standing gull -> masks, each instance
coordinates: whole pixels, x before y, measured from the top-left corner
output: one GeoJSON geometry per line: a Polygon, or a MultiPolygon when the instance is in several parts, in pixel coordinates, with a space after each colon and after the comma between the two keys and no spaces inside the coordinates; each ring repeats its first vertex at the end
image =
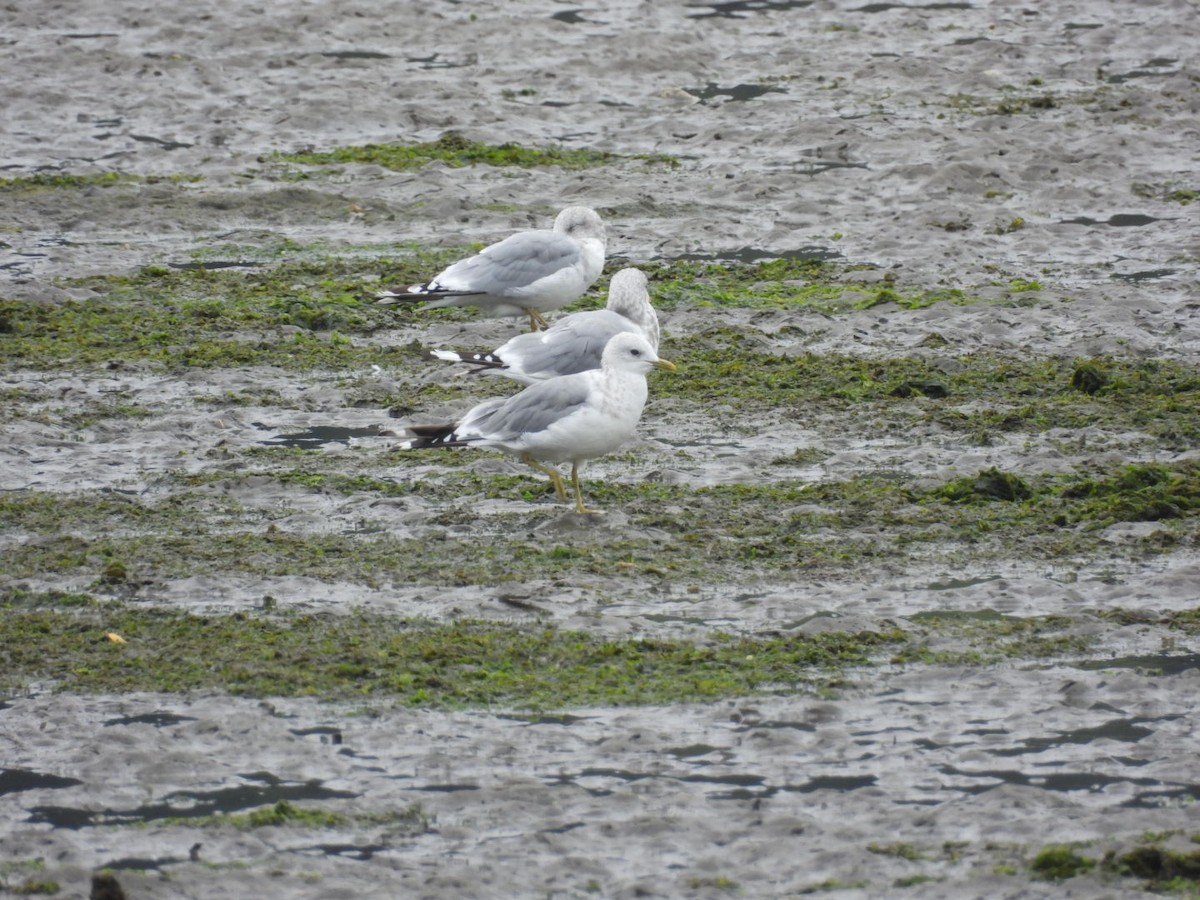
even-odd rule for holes
{"type": "Polygon", "coordinates": [[[647,399],[646,375],[653,367],[675,372],[675,365],[658,356],[643,336],[624,332],[612,338],[603,352],[601,368],[540,381],[507,398],[493,398],[476,405],[456,424],[409,427],[415,437],[400,444],[400,450],[466,446],[496,449],[512,454],[549,477],[560,500],[568,499],[561,473],[544,463],[570,462],[577,513],[595,512],[583,504],[578,473],[581,462],[612,452],[633,434],[647,399]]]}
{"type": "Polygon", "coordinates": [[[658,316],[650,303],[645,274],[636,268],[625,268],[614,274],[609,285],[606,309],[574,313],[559,319],[546,331],[520,334],[490,353],[463,354],[447,350],[433,350],[432,355],[440,359],[474,366],[473,372],[503,375],[527,385],[550,378],[600,368],[602,352],[611,338],[623,332],[641,334],[656,352],[659,341],[658,316]]]}
{"type": "Polygon", "coordinates": [[[528,315],[531,331],[547,325],[542,313],[558,308],[580,297],[599,276],[604,264],[606,244],[605,228],[599,216],[590,208],[572,205],[558,213],[552,230],[535,230],[519,232],[485,248],[476,255],[451,265],[426,284],[413,285],[402,291],[385,291],[375,295],[379,301],[404,303],[431,300],[424,308],[438,308],[452,306],[477,306],[484,315],[496,317],[528,315]]]}

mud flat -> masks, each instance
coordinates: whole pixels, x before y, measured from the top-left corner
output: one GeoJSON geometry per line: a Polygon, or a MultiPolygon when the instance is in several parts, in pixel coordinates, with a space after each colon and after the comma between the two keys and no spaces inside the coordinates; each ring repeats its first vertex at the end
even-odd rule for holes
{"type": "Polygon", "coordinates": [[[468,4],[288,3],[237,11],[205,1],[181,11],[122,3],[35,4],[10,11],[0,68],[8,97],[0,140],[0,669],[0,892],[84,897],[104,869],[132,898],[644,896],[1115,897],[1200,890],[1196,692],[1200,655],[1200,69],[1200,23],[1188,2],[1015,4],[629,3],[593,8],[524,1],[468,4]],[[584,470],[600,518],[576,517],[519,464],[485,454],[396,454],[391,436],[407,421],[450,415],[509,385],[450,372],[425,357],[429,347],[492,348],[513,334],[513,322],[375,307],[364,298],[519,228],[541,227],[570,202],[595,206],[609,225],[610,266],[581,308],[599,304],[608,274],[630,263],[646,269],[679,377],[655,376],[638,441],[584,470]],[[552,158],[499,165],[504,144],[553,151],[552,158]],[[375,145],[424,145],[431,158],[402,162],[375,145]],[[471,143],[487,158],[464,166],[449,151],[471,143]]]}

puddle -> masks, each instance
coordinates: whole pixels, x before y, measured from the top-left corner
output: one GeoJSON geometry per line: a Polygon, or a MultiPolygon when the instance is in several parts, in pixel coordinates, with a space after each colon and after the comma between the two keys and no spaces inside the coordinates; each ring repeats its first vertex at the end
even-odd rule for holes
{"type": "MultiPolygon", "coordinates": [[[[1163,788],[1164,782],[1151,778],[1135,778],[1078,772],[1067,772],[1044,775],[1028,774],[1014,770],[989,770],[969,771],[950,766],[943,766],[938,769],[942,774],[964,778],[985,780],[993,783],[979,783],[971,785],[943,785],[939,789],[947,787],[972,795],[979,795],[998,787],[1000,783],[1021,786],[1035,787],[1058,792],[1070,792],[1079,791],[1098,792],[1111,785],[1118,784],[1163,788]]],[[[1144,805],[1146,797],[1167,795],[1178,796],[1195,792],[1197,786],[1182,786],[1168,791],[1143,792],[1121,805],[1144,805]]]]}
{"type": "Polygon", "coordinates": [[[1192,807],[1200,797],[1200,785],[1190,784],[1164,790],[1143,792],[1121,804],[1123,807],[1156,809],[1171,805],[1177,805],[1181,807],[1192,807]]]}
{"type": "Polygon", "coordinates": [[[342,60],[365,60],[390,59],[391,55],[387,53],[376,51],[345,50],[347,51],[330,51],[322,52],[320,56],[342,60]]]}
{"type": "Polygon", "coordinates": [[[1177,66],[1178,58],[1154,58],[1136,68],[1130,72],[1111,75],[1106,78],[1106,82],[1110,84],[1120,84],[1135,78],[1154,77],[1164,77],[1178,74],[1179,69],[1171,67],[1177,66]]]}
{"type": "Polygon", "coordinates": [[[1177,269],[1156,269],[1127,273],[1115,273],[1110,276],[1111,278],[1121,280],[1132,283],[1136,283],[1160,279],[1172,276],[1178,273],[1177,269]]]}
{"type": "Polygon", "coordinates": [[[664,752],[678,759],[689,759],[695,757],[724,752],[721,748],[705,744],[696,744],[683,747],[673,748],[669,748],[664,752]]]}
{"type": "Polygon", "coordinates": [[[459,68],[473,66],[477,61],[477,57],[473,54],[469,54],[461,61],[442,58],[440,53],[435,53],[427,57],[411,57],[404,59],[407,63],[420,65],[421,68],[426,70],[459,68]]]}
{"type": "Polygon", "coordinates": [[[813,779],[802,785],[767,786],[760,790],[754,790],[747,788],[739,788],[731,791],[719,792],[708,795],[711,800],[734,800],[739,801],[767,799],[781,792],[806,794],[826,790],[844,793],[875,785],[878,779],[873,774],[863,776],[826,776],[813,779]]]}
{"type": "Polygon", "coordinates": [[[364,427],[322,426],[313,426],[302,431],[280,434],[269,440],[260,442],[267,445],[306,449],[317,449],[329,443],[341,443],[349,445],[350,441],[357,437],[379,437],[379,429],[375,426],[364,427]]]}
{"type": "Polygon", "coordinates": [[[51,827],[75,830],[90,826],[142,824],[168,818],[200,818],[218,814],[228,814],[283,802],[358,798],[357,793],[326,788],[317,779],[306,782],[283,782],[271,773],[260,772],[240,775],[245,780],[260,783],[242,785],[205,792],[177,791],[170,793],[159,802],[127,810],[91,810],[59,806],[35,806],[30,809],[29,823],[48,823],[51,827]]]}
{"type": "Polygon", "coordinates": [[[766,260],[776,260],[783,259],[807,261],[829,261],[842,258],[842,254],[837,251],[817,246],[809,246],[791,250],[776,251],[745,247],[739,249],[706,253],[689,253],[672,256],[658,256],[654,260],[669,262],[679,261],[732,262],[751,264],[766,260]]]}
{"type": "Polygon", "coordinates": [[[769,93],[787,93],[786,89],[767,85],[743,83],[729,87],[722,87],[713,82],[709,82],[704,88],[684,88],[685,92],[694,96],[703,104],[715,98],[726,98],[724,102],[744,102],[755,99],[769,93]]]}
{"type": "Polygon", "coordinates": [[[576,821],[557,827],[538,830],[538,834],[564,834],[579,828],[583,827],[587,824],[581,821],[576,821]]]}
{"type": "Polygon", "coordinates": [[[608,768],[588,768],[581,770],[576,776],[564,775],[558,775],[555,783],[568,782],[578,779],[598,777],[619,779],[627,783],[632,783],[650,777],[648,774],[608,768]]]}
{"type": "Polygon", "coordinates": [[[752,731],[760,729],[790,729],[807,732],[815,732],[816,728],[815,724],[807,722],[778,720],[748,722],[734,730],[740,732],[752,731]]]}
{"type": "Polygon", "coordinates": [[[878,13],[896,9],[919,10],[965,10],[973,8],[972,4],[964,2],[940,2],[918,5],[913,5],[898,3],[883,2],[871,4],[850,10],[852,12],[878,13]]]}
{"type": "Polygon", "coordinates": [[[0,796],[29,790],[66,788],[83,784],[80,780],[69,778],[22,769],[7,769],[0,769],[0,796]]]}
{"type": "Polygon", "coordinates": [[[1116,657],[1111,659],[1079,661],[1073,664],[1077,668],[1092,671],[1101,671],[1111,669],[1134,669],[1149,673],[1156,673],[1166,676],[1175,675],[1200,668],[1200,654],[1187,654],[1185,655],[1155,655],[1116,657]]]}
{"type": "Polygon", "coordinates": [[[465,791],[476,791],[480,789],[479,785],[464,783],[448,783],[446,784],[436,784],[420,786],[415,786],[411,789],[421,791],[437,793],[453,793],[465,791]]]}
{"type": "Polygon", "coordinates": [[[555,715],[502,715],[498,718],[522,722],[528,725],[552,725],[569,726],[590,720],[595,717],[585,716],[579,716],[568,714],[559,714],[555,715]]]}
{"type": "Polygon", "coordinates": [[[167,151],[179,149],[187,149],[194,146],[192,143],[182,142],[159,138],[151,135],[131,134],[128,136],[133,140],[138,142],[155,144],[167,151]]]}
{"type": "Polygon", "coordinates": [[[994,756],[1013,756],[1039,752],[1066,744],[1087,744],[1099,740],[1113,740],[1121,742],[1135,743],[1152,734],[1154,730],[1140,726],[1140,723],[1158,721],[1150,719],[1115,719],[1096,727],[1060,733],[1056,736],[1022,739],[1022,747],[998,749],[989,751],[994,756]]]}
{"type": "Polygon", "coordinates": [[[766,780],[765,776],[749,774],[742,775],[732,774],[728,775],[691,775],[681,776],[677,780],[687,783],[717,784],[748,788],[762,785],[766,780]]]}
{"type": "MultiPolygon", "coordinates": [[[[591,788],[579,783],[588,778],[614,779],[630,784],[649,778],[664,778],[682,783],[705,784],[730,787],[734,790],[718,791],[708,795],[712,800],[735,799],[739,800],[767,798],[779,792],[806,793],[827,790],[846,792],[874,785],[878,781],[875,775],[851,776],[826,776],[815,778],[800,785],[768,785],[766,776],[750,773],[731,773],[719,775],[691,774],[676,776],[651,774],[618,769],[590,768],[582,770],[577,775],[559,774],[546,782],[552,786],[569,784],[584,788],[593,796],[608,796],[613,792],[603,788],[591,788]]],[[[716,748],[711,748],[708,752],[723,752],[716,748]]]]}
{"type": "Polygon", "coordinates": [[[809,793],[822,790],[829,790],[841,792],[846,792],[872,786],[878,782],[875,775],[864,775],[862,776],[825,776],[812,779],[801,786],[784,786],[783,790],[798,793],[809,793]]]}
{"type": "Polygon", "coordinates": [[[195,717],[188,716],[165,712],[154,712],[138,715],[126,716],[105,720],[102,724],[106,727],[122,725],[148,724],[158,728],[174,726],[189,721],[196,721],[195,717]]]}
{"type": "Polygon", "coordinates": [[[99,868],[117,871],[157,871],[168,865],[186,862],[188,860],[178,857],[140,858],[123,858],[106,862],[99,868]]]}
{"type": "Polygon", "coordinates": [[[385,844],[328,844],[318,844],[305,847],[290,848],[288,852],[300,855],[318,855],[328,857],[337,857],[362,861],[371,860],[375,854],[391,849],[385,844]]]}
{"type": "MultiPolygon", "coordinates": [[[[954,774],[998,779],[1009,784],[1039,787],[1052,791],[1067,792],[1084,790],[1089,791],[1096,791],[1110,785],[1124,783],[1149,786],[1160,786],[1161,782],[1156,779],[1138,778],[1134,779],[1090,773],[1059,773],[1047,775],[1030,775],[1016,771],[990,771],[977,773],[958,772],[954,774]]],[[[988,785],[978,785],[969,793],[980,793],[990,789],[988,785]]]]}
{"type": "Polygon", "coordinates": [[[689,4],[689,8],[703,8],[709,11],[688,14],[688,18],[746,18],[749,13],[768,13],[807,8],[812,5],[813,0],[730,0],[730,2],[722,2],[707,4],[689,4]]]}
{"type": "Polygon", "coordinates": [[[330,726],[317,726],[313,727],[300,729],[288,729],[292,734],[301,737],[311,736],[316,735],[320,737],[322,743],[328,743],[334,745],[341,745],[343,741],[343,734],[340,728],[330,726]]]}
{"type": "MultiPolygon", "coordinates": [[[[996,575],[988,575],[972,578],[949,578],[944,580],[931,582],[926,585],[926,590],[938,591],[968,588],[1000,580],[1002,576],[996,575]]],[[[995,618],[1004,618],[1001,614],[995,612],[995,618]]]]}
{"type": "Polygon", "coordinates": [[[1059,224],[1075,224],[1091,226],[1107,225],[1113,227],[1139,227],[1152,224],[1159,221],[1165,221],[1165,219],[1139,214],[1116,214],[1105,220],[1099,220],[1088,217],[1082,216],[1067,220],[1061,220],[1059,224]]]}

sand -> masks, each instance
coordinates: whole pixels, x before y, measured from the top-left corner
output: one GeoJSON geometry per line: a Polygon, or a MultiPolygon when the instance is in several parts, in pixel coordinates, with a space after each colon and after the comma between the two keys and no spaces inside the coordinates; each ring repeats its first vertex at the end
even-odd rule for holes
{"type": "MultiPolygon", "coordinates": [[[[719,260],[817,250],[923,289],[968,285],[984,297],[1018,278],[1039,281],[1035,302],[846,312],[676,310],[664,318],[665,341],[726,321],[756,327],[778,353],[1025,353],[1032,356],[1200,359],[1200,205],[1164,202],[1167,191],[1198,188],[1200,20],[1191,2],[902,4],[617,2],[599,7],[540,2],[190,4],[181,8],[110,0],[16,5],[5,12],[0,174],[203,175],[185,191],[147,183],[136,191],[0,195],[0,296],[46,303],[88,298],[55,280],[186,260],[197,247],[291,241],[350,249],[390,242],[458,246],[545,224],[562,205],[588,203],[609,221],[609,257],[635,264],[690,254],[719,260]],[[340,179],[297,183],[255,176],[273,151],[435,138],[452,129],[476,140],[675,155],[682,165],[571,170],[426,167],[407,172],[350,166],[340,179]],[[1031,115],[1022,97],[1055,98],[1031,115]],[[951,349],[922,350],[932,331],[951,349]]],[[[42,860],[64,897],[86,897],[91,872],[112,867],[131,898],[792,896],[811,887],[848,897],[1140,897],[1141,882],[1091,874],[1060,884],[1030,878],[1027,855],[1050,842],[1082,841],[1093,856],[1169,831],[1181,848],[1200,827],[1196,648],[1183,638],[1165,654],[1162,631],[1101,621],[1104,609],[1184,610],[1200,606],[1200,552],[1186,545],[1146,560],[1001,560],[978,572],[933,565],[764,584],[751,597],[730,582],[693,590],[629,575],[579,587],[527,584],[524,613],[477,585],[444,593],[392,583],[377,589],[296,577],[260,581],[219,574],[156,584],[153,601],[178,608],[253,609],[266,593],[302,609],[366,608],[404,615],[548,622],[618,635],[702,636],[709,631],[874,626],[933,610],[1073,615],[1093,624],[1106,667],[875,668],[839,697],[792,696],[651,709],[582,709],[543,719],[498,711],[449,713],[203,696],[77,697],[34,688],[0,706],[0,861],[42,860]],[[283,799],[356,814],[421,805],[426,819],[341,831],[280,827],[240,832],[155,823],[165,812],[242,811],[283,799]]],[[[141,432],[99,423],[82,443],[53,423],[0,422],[0,488],[153,492],[158,472],[215,470],[214,446],[242,447],[321,425],[370,430],[383,412],[354,405],[338,379],[267,371],[50,372],[6,371],[5,387],[35,386],[66,409],[124,392],[163,411],[141,432]],[[292,405],[215,411],[197,399],[248,385],[275,388],[292,405]]],[[[1063,435],[1004,435],[990,446],[847,433],[841,423],[781,415],[755,429],[733,428],[734,411],[683,409],[667,395],[650,405],[633,461],[596,461],[587,477],[654,478],[695,486],[797,476],[769,462],[799,446],[833,451],[810,475],[831,480],[880,469],[922,470],[935,482],[992,466],[1019,473],[1063,472],[1090,462],[1141,461],[1133,435],[1097,434],[1064,450],[1063,435]]],[[[296,505],[289,529],[313,534],[357,521],[366,502],[250,483],[239,501],[296,505]]],[[[504,322],[432,320],[376,339],[493,347],[511,332],[504,322]]],[[[436,531],[436,508],[374,504],[370,515],[399,534],[436,531]]],[[[601,542],[639,525],[615,508],[578,538],[601,542]]],[[[1154,527],[1114,525],[1114,546],[1154,527]]],[[[522,508],[514,496],[486,502],[484,512],[522,508]]],[[[548,525],[557,536],[580,526],[568,517],[548,525]]],[[[319,452],[351,454],[350,445],[331,440],[319,452]]]]}

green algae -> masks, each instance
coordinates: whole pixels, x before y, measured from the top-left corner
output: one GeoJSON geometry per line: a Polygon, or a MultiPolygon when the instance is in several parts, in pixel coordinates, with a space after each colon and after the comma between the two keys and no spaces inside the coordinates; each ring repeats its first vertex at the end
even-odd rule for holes
{"type": "Polygon", "coordinates": [[[455,167],[479,165],[524,167],[552,166],[570,169],[580,169],[611,164],[629,158],[678,167],[678,159],[663,155],[624,157],[614,153],[586,148],[568,148],[560,146],[533,148],[511,143],[494,145],[471,141],[456,133],[450,132],[432,142],[413,144],[374,144],[340,147],[327,150],[272,154],[271,159],[308,166],[322,166],[352,164],[371,164],[394,170],[417,168],[433,161],[440,161],[455,167]]]}
{"type": "MultiPolygon", "coordinates": [[[[429,361],[419,343],[388,348],[374,337],[429,316],[463,319],[474,314],[463,310],[422,311],[374,304],[369,295],[381,284],[418,282],[460,255],[461,249],[434,252],[411,247],[400,257],[329,257],[302,251],[258,268],[230,269],[148,267],[132,275],[72,279],[67,286],[93,294],[89,300],[49,304],[0,299],[0,369],[56,370],[113,366],[161,369],[272,366],[292,371],[370,371],[374,365],[401,376],[428,371],[429,361]]],[[[1173,361],[1100,359],[1073,361],[977,354],[952,357],[907,356],[870,360],[846,355],[781,352],[786,334],[767,341],[757,329],[725,326],[667,341],[670,357],[688,373],[685,379],[655,379],[654,396],[711,404],[714,400],[808,415],[842,415],[853,404],[869,431],[928,426],[967,434],[984,445],[1001,432],[1083,428],[1100,425],[1141,434],[1169,449],[1180,449],[1200,439],[1200,369],[1173,361]]],[[[973,302],[966,294],[910,292],[893,285],[843,283],[848,268],[823,260],[781,259],[746,265],[678,261],[649,266],[656,303],[665,308],[684,304],[846,310],[882,301],[914,307],[936,302],[973,302]]],[[[411,412],[435,403],[501,392],[497,379],[449,379],[393,394],[363,381],[358,403],[411,412]]],[[[135,406],[113,412],[135,415],[135,406]]]]}
{"type": "MultiPolygon", "coordinates": [[[[1116,104],[1126,104],[1129,100],[1115,99],[1119,92],[1108,86],[1090,90],[1081,90],[1065,93],[1057,93],[1041,90],[1028,90],[1011,85],[1002,85],[998,94],[989,96],[961,93],[952,94],[944,98],[943,103],[954,111],[978,115],[1002,116],[1037,115],[1051,110],[1110,106],[1116,104]]],[[[1039,88],[1042,84],[1031,82],[1027,87],[1039,88]]]]}
{"type": "Polygon", "coordinates": [[[1079,853],[1076,848],[1066,845],[1055,845],[1042,849],[1029,864],[1036,877],[1057,881],[1073,877],[1090,871],[1097,865],[1095,860],[1079,853]]]}
{"type": "Polygon", "coordinates": [[[211,829],[225,828],[244,831],[267,827],[284,827],[321,829],[374,828],[385,827],[390,833],[421,834],[430,829],[430,817],[419,804],[396,810],[344,813],[311,806],[299,806],[284,799],[272,805],[252,810],[246,813],[216,814],[208,816],[172,817],[149,820],[147,824],[155,826],[183,825],[190,828],[211,829]]]}
{"type": "Polygon", "coordinates": [[[961,288],[925,290],[903,288],[885,276],[882,281],[865,278],[873,267],[843,264],[823,257],[810,258],[798,257],[765,260],[749,263],[730,261],[712,262],[682,259],[642,263],[638,266],[648,275],[655,307],[666,310],[689,307],[713,307],[763,309],[797,309],[826,314],[842,314],[892,302],[905,309],[921,309],[943,301],[961,305],[979,301],[961,288]]]}
{"type": "Polygon", "coordinates": [[[38,369],[147,362],[163,368],[268,365],[294,369],[367,367],[418,352],[413,348],[386,349],[355,344],[348,336],[367,336],[413,319],[414,309],[379,306],[371,301],[369,284],[379,273],[405,283],[423,280],[457,258],[458,250],[414,251],[403,257],[370,259],[318,257],[302,254],[260,268],[214,269],[201,265],[180,267],[148,266],[131,275],[93,276],[63,280],[63,286],[92,295],[87,300],[49,304],[0,298],[0,332],[7,338],[0,347],[0,366],[38,369]]]}
{"type": "Polygon", "coordinates": [[[840,682],[847,667],[863,666],[904,636],[898,631],[750,638],[715,635],[702,644],[666,639],[609,639],[582,632],[467,621],[441,625],[360,612],[344,615],[200,615],[116,605],[74,611],[13,609],[0,618],[0,646],[4,646],[3,690],[21,690],[31,680],[55,682],[60,690],[87,693],[140,691],[183,692],[216,688],[246,696],[318,696],[325,699],[388,698],[405,705],[444,707],[488,706],[538,708],[683,702],[749,694],[811,690],[840,682]],[[119,634],[124,643],[105,639],[107,633],[119,634]]]}
{"type": "Polygon", "coordinates": [[[1000,471],[993,467],[970,477],[955,479],[940,489],[939,495],[951,503],[972,503],[1002,501],[1014,502],[1031,499],[1033,491],[1025,481],[1014,475],[1000,471]]]}
{"type": "Polygon", "coordinates": [[[1179,851],[1153,844],[1135,847],[1122,853],[1114,852],[1106,855],[1103,861],[1104,867],[1118,875],[1144,880],[1146,890],[1157,892],[1184,893],[1192,897],[1200,894],[1200,851],[1179,851]]]}
{"type": "Polygon", "coordinates": [[[45,863],[43,858],[0,860],[0,893],[10,894],[14,896],[52,896],[61,892],[61,886],[57,881],[44,877],[45,863]]]}
{"type": "Polygon", "coordinates": [[[202,181],[202,175],[144,176],[112,172],[85,175],[64,173],[50,174],[39,174],[9,178],[0,178],[0,192],[17,193],[29,193],[46,190],[76,190],[81,188],[108,187],[123,185],[167,183],[185,183],[202,181]]]}
{"type": "Polygon", "coordinates": [[[1034,559],[1151,555],[1196,538],[1200,505],[1200,464],[1122,467],[1113,472],[1027,477],[1023,496],[964,503],[960,485],[996,481],[994,472],[936,487],[919,486],[892,473],[818,483],[786,478],[767,483],[697,487],[652,483],[589,482],[589,501],[622,509],[637,529],[653,529],[652,536],[580,538],[563,553],[525,537],[539,524],[564,513],[547,481],[535,475],[487,475],[451,468],[436,478],[405,478],[403,463],[395,479],[334,470],[337,460],[323,460],[327,468],[174,476],[191,489],[158,503],[101,495],[12,491],[0,499],[5,531],[39,533],[41,539],[8,548],[7,571],[14,579],[88,575],[99,580],[113,561],[122,562],[132,581],[188,577],[219,571],[271,577],[297,575],[352,584],[496,584],[534,579],[569,579],[584,585],[611,574],[710,579],[835,574],[849,564],[905,564],[933,559],[984,562],[1009,554],[1034,559]],[[274,527],[292,511],[277,499],[260,509],[219,496],[222,485],[234,490],[243,478],[275,480],[303,493],[310,491],[385,498],[415,496],[440,507],[432,534],[419,538],[396,537],[366,518],[350,533],[298,534],[274,527]],[[1102,534],[1103,527],[1121,521],[1158,521],[1160,539],[1123,545],[1102,534]],[[533,506],[479,518],[474,504],[488,498],[523,499],[533,506]],[[440,530],[466,525],[478,533],[462,535],[440,530]]]}
{"type": "Polygon", "coordinates": [[[839,354],[793,353],[784,355],[766,346],[752,332],[717,326],[695,335],[671,339],[668,354],[688,377],[656,382],[655,394],[704,403],[733,403],[759,405],[809,418],[853,412],[876,434],[924,425],[969,434],[979,443],[987,443],[995,433],[1105,427],[1142,434],[1170,449],[1183,449],[1200,439],[1200,367],[1167,360],[1104,360],[1105,383],[1090,392],[1076,389],[1077,364],[1070,360],[1021,358],[995,354],[971,354],[953,358],[916,356],[868,358],[839,354]]]}
{"type": "Polygon", "coordinates": [[[1030,661],[1082,656],[1089,652],[1096,642],[1096,637],[1077,633],[1078,620],[1060,615],[1021,617],[1003,615],[991,610],[964,611],[925,611],[908,617],[913,626],[909,643],[893,661],[902,664],[917,663],[937,665],[984,665],[1012,661],[1030,661]]]}
{"type": "Polygon", "coordinates": [[[1200,190],[1189,187],[1184,187],[1172,181],[1155,184],[1135,183],[1132,188],[1134,195],[1144,199],[1154,199],[1164,202],[1177,203],[1185,206],[1200,199],[1200,190]]]}
{"type": "Polygon", "coordinates": [[[926,860],[930,858],[922,852],[912,843],[899,841],[886,844],[875,842],[869,843],[866,849],[873,854],[912,861],[926,860]]]}

